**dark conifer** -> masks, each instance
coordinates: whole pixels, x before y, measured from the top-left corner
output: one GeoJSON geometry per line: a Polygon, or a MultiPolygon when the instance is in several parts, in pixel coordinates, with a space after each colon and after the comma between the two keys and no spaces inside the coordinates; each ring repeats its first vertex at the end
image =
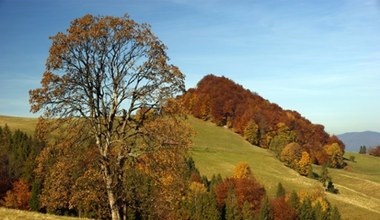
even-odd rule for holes
{"type": "Polygon", "coordinates": [[[310,220],[314,219],[314,212],[312,206],[310,197],[308,197],[304,199],[304,200],[301,204],[299,208],[299,216],[300,220],[310,220]]]}
{"type": "Polygon", "coordinates": [[[334,206],[331,211],[330,214],[330,220],[340,220],[341,218],[341,216],[337,207],[335,206],[334,206]]]}
{"type": "Polygon", "coordinates": [[[225,215],[225,219],[228,220],[241,220],[241,212],[240,212],[235,193],[233,190],[229,190],[225,203],[226,208],[225,215]]]}
{"type": "Polygon", "coordinates": [[[297,194],[297,193],[293,190],[290,196],[289,201],[292,207],[297,210],[298,209],[300,204],[298,195],[297,194]]]}
{"type": "Polygon", "coordinates": [[[261,204],[260,214],[259,219],[262,220],[273,220],[274,218],[273,210],[270,204],[269,200],[267,196],[265,196],[262,201],[261,204]]]}
{"type": "Polygon", "coordinates": [[[276,195],[276,197],[284,197],[286,193],[285,189],[282,184],[281,182],[279,183],[278,183],[276,195]]]}

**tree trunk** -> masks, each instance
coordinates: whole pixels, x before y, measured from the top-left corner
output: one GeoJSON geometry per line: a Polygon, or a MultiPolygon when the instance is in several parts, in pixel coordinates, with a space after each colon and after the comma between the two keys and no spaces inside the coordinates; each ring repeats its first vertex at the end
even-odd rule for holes
{"type": "Polygon", "coordinates": [[[106,166],[108,165],[104,165],[102,166],[103,170],[103,173],[106,184],[106,188],[108,197],[109,205],[110,205],[111,213],[112,220],[121,220],[120,215],[119,205],[116,198],[113,185],[113,179],[109,171],[109,167],[106,166]]]}

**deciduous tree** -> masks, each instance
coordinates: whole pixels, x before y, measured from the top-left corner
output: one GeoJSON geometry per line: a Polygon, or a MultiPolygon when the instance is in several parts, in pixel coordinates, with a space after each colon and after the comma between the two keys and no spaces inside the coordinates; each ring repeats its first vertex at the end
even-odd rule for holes
{"type": "Polygon", "coordinates": [[[297,143],[293,143],[295,142],[288,144],[282,149],[280,156],[280,160],[284,162],[286,166],[288,166],[294,169],[295,167],[296,169],[298,161],[301,159],[302,154],[302,150],[301,146],[297,143]]]}
{"type": "Polygon", "coordinates": [[[259,146],[260,137],[260,133],[259,126],[254,122],[250,121],[247,125],[244,130],[244,136],[247,141],[254,145],[259,146]]]}
{"type": "Polygon", "coordinates": [[[31,196],[31,192],[30,191],[29,186],[25,180],[21,179],[13,183],[13,185],[12,190],[8,191],[5,198],[4,199],[4,205],[9,208],[19,209],[24,210],[28,210],[29,208],[29,200],[31,196]]]}
{"type": "Polygon", "coordinates": [[[310,157],[308,153],[305,151],[303,151],[302,154],[301,159],[298,161],[297,170],[301,175],[306,176],[310,173],[309,168],[312,162],[310,157]]]}
{"type": "Polygon", "coordinates": [[[337,143],[335,143],[328,145],[324,146],[324,148],[326,152],[329,157],[329,166],[335,168],[340,168],[344,166],[343,156],[343,152],[341,148],[337,143]]]}
{"type": "Polygon", "coordinates": [[[234,169],[233,174],[233,178],[239,179],[244,178],[253,178],[253,175],[250,167],[247,163],[243,162],[239,162],[234,169]]]}
{"type": "Polygon", "coordinates": [[[80,118],[79,122],[84,123],[90,127],[89,132],[80,135],[91,135],[96,141],[101,169],[112,215],[112,219],[120,219],[119,189],[125,161],[131,158],[136,158],[149,148],[143,147],[132,140],[142,135],[141,129],[144,125],[145,114],[154,109],[160,109],[167,99],[184,90],[184,76],[177,67],[168,64],[168,57],[165,51],[166,47],[151,31],[149,25],[136,23],[126,15],[122,17],[98,16],[86,15],[81,18],[73,20],[66,33],[61,32],[50,38],[52,42],[46,64],[46,69],[41,82],[41,87],[30,91],[31,112],[37,112],[43,110],[45,118],[60,118],[67,123],[75,121],[74,118],[80,118]],[[138,110],[142,110],[142,117],[137,118],[133,116],[138,110]]]}
{"type": "Polygon", "coordinates": [[[378,147],[372,148],[369,150],[369,154],[373,156],[380,157],[380,146],[376,146],[378,147]]]}

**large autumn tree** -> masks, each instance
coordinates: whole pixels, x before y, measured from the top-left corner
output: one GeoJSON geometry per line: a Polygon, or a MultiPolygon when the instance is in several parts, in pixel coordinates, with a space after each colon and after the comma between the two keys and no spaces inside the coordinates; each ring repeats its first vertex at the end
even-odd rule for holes
{"type": "MultiPolygon", "coordinates": [[[[126,15],[122,17],[100,16],[85,15],[84,17],[73,20],[65,33],[61,32],[50,38],[52,42],[46,64],[46,70],[42,76],[41,87],[30,91],[31,112],[43,111],[43,117],[48,118],[61,119],[56,121],[65,121],[65,127],[74,122],[85,123],[90,131],[79,135],[90,135],[95,139],[99,155],[99,161],[107,193],[112,219],[120,219],[119,190],[124,165],[127,160],[138,157],[147,151],[152,150],[147,144],[135,143],[136,138],[144,135],[142,128],[147,117],[150,113],[160,114],[160,110],[167,100],[184,90],[184,76],[177,67],[169,64],[165,46],[151,31],[149,25],[136,23],[126,15]],[[138,111],[140,116],[135,116],[138,111]]],[[[162,142],[168,146],[177,144],[170,141],[162,142]]]]}

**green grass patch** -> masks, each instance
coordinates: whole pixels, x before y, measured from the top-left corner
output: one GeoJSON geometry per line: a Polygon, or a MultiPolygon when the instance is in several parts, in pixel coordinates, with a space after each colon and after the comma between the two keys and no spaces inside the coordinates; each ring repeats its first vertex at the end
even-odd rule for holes
{"type": "MultiPolygon", "coordinates": [[[[193,139],[193,144],[192,155],[198,168],[202,174],[210,177],[214,174],[220,173],[223,176],[231,176],[234,166],[239,162],[247,162],[250,166],[256,178],[264,185],[269,195],[274,196],[278,182],[282,183],[288,192],[292,190],[305,190],[311,192],[316,189],[321,189],[322,185],[319,181],[300,176],[298,173],[285,166],[271,153],[267,150],[253,146],[240,136],[229,129],[217,126],[211,123],[200,120],[193,117],[189,117],[189,121],[197,134],[193,139]]],[[[334,182],[335,186],[339,189],[340,193],[336,195],[329,193],[326,194],[330,201],[340,209],[343,219],[353,219],[380,220],[380,158],[352,153],[346,153],[345,157],[355,156],[355,162],[347,161],[348,165],[346,169],[329,169],[329,172],[334,182]]],[[[321,166],[313,166],[314,172],[320,173],[321,166]]]]}

